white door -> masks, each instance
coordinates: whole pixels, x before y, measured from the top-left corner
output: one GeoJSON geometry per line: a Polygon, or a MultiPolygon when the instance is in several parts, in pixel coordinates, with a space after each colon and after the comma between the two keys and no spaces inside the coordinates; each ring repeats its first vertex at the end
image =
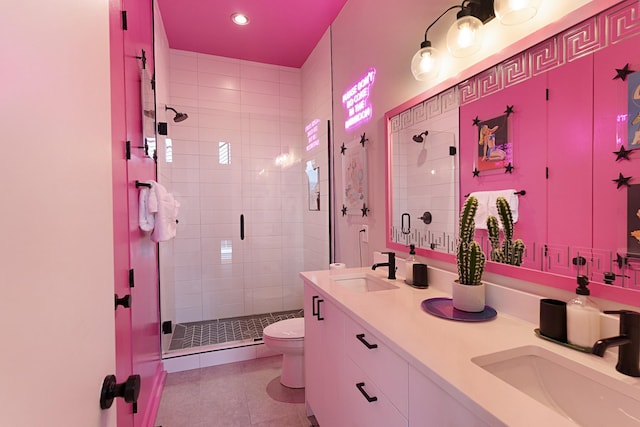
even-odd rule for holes
{"type": "Polygon", "coordinates": [[[97,0],[88,2],[6,2],[0,15],[0,56],[3,64],[0,81],[0,143],[2,160],[0,170],[0,290],[0,322],[3,331],[0,355],[0,425],[16,427],[27,426],[112,427],[116,425],[116,407],[102,411],[98,402],[104,376],[115,372],[114,330],[114,292],[111,169],[111,117],[109,62],[109,0],[97,0]]]}

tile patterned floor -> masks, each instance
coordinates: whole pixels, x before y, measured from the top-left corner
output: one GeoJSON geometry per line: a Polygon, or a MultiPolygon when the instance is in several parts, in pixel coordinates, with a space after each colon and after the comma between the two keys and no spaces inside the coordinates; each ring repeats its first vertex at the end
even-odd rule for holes
{"type": "Polygon", "coordinates": [[[303,310],[290,311],[232,318],[211,320],[207,321],[183,323],[176,324],[169,347],[169,351],[237,341],[261,339],[263,330],[267,326],[280,320],[298,317],[303,317],[303,310]]]}
{"type": "Polygon", "coordinates": [[[313,425],[306,416],[304,389],[288,389],[279,383],[281,369],[282,355],[269,357],[168,374],[155,425],[159,427],[308,427],[313,425]]]}

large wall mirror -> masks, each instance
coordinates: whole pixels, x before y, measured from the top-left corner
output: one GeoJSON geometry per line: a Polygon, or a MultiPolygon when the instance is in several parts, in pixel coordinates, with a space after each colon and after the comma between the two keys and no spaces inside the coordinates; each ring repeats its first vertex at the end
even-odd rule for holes
{"type": "MultiPolygon", "coordinates": [[[[637,1],[625,1],[434,96],[402,110],[395,109],[387,114],[389,177],[387,246],[396,250],[408,252],[408,244],[415,244],[420,254],[453,262],[459,208],[470,193],[513,190],[518,216],[514,235],[526,243],[525,257],[521,266],[501,266],[493,271],[508,272],[511,277],[526,277],[518,272],[535,271],[570,277],[583,273],[596,283],[640,290],[640,104],[640,54],[636,47],[640,41],[640,6],[637,1]],[[497,151],[489,160],[482,149],[480,131],[483,123],[503,130],[497,151]],[[432,225],[423,225],[419,218],[431,211],[432,225]],[[415,142],[423,131],[428,131],[422,146],[415,142]],[[444,156],[448,144],[456,156],[444,156]],[[439,213],[441,209],[448,220],[440,222],[439,213]],[[452,173],[438,173],[449,168],[452,173]]],[[[475,233],[488,255],[491,247],[484,229],[475,233]]]]}

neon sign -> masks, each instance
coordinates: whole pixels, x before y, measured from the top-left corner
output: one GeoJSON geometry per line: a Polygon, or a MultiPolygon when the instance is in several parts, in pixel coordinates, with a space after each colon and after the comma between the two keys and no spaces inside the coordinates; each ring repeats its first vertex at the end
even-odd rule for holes
{"type": "Polygon", "coordinates": [[[342,103],[347,113],[347,118],[345,122],[345,130],[349,130],[369,121],[372,116],[372,107],[369,101],[369,96],[371,92],[371,88],[374,82],[376,72],[375,68],[371,68],[361,79],[346,90],[342,97],[342,103]]]}
{"type": "Polygon", "coordinates": [[[308,142],[306,149],[307,152],[320,145],[320,142],[318,138],[318,126],[320,122],[320,119],[315,119],[305,127],[305,132],[307,136],[308,142]]]}

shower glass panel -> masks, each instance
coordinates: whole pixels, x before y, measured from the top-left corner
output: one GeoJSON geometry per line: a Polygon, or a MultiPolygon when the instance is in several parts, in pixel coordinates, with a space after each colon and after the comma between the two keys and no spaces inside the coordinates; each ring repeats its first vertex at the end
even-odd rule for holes
{"type": "MultiPolygon", "coordinates": [[[[259,329],[267,320],[255,320],[253,316],[266,315],[270,319],[298,314],[302,307],[302,283],[298,275],[304,268],[304,216],[308,211],[308,185],[305,160],[304,129],[299,106],[301,101],[300,70],[239,61],[232,66],[224,59],[200,54],[195,62],[185,52],[171,51],[171,69],[180,68],[182,73],[171,73],[170,105],[188,114],[188,120],[168,123],[173,162],[159,162],[159,179],[174,195],[180,203],[178,231],[175,240],[161,243],[161,317],[163,322],[171,321],[177,333],[179,326],[210,323],[218,326],[202,328],[208,334],[223,334],[219,328],[240,328],[259,329]],[[229,90],[229,81],[234,81],[235,89],[229,90]]],[[[166,353],[170,346],[166,343],[162,346],[166,353]]]]}

